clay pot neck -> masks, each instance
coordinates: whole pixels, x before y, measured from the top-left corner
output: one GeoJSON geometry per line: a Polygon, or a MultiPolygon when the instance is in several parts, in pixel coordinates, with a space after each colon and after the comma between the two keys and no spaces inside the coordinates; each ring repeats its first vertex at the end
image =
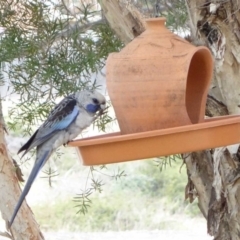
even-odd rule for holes
{"type": "Polygon", "coordinates": [[[160,17],[162,18],[151,18],[146,20],[146,29],[145,34],[150,34],[148,33],[152,34],[153,32],[157,33],[161,32],[161,34],[165,33],[169,33],[169,31],[165,26],[166,18],[160,17]]]}

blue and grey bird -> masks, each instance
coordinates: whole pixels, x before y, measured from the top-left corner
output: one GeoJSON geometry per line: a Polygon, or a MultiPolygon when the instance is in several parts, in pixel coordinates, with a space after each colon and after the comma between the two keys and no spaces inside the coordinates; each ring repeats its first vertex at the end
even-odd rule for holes
{"type": "Polygon", "coordinates": [[[32,149],[36,147],[36,158],[35,163],[27,181],[17,204],[15,208],[9,224],[10,228],[18,212],[36,177],[53,152],[59,147],[66,144],[78,136],[82,131],[82,130],[91,125],[95,121],[97,117],[104,113],[106,108],[106,101],[103,95],[96,91],[83,90],[66,97],[58,104],[54,108],[46,120],[24,145],[20,149],[18,153],[24,151],[23,156],[32,149]]]}

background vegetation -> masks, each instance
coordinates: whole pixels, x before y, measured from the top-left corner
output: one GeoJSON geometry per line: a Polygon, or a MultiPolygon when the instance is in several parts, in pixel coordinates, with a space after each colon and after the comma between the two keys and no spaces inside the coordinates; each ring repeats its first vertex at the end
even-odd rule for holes
{"type": "MultiPolygon", "coordinates": [[[[96,168],[97,171],[101,171],[103,173],[95,173],[94,178],[101,179],[103,192],[97,192],[90,196],[90,206],[85,215],[76,213],[79,209],[78,203],[73,198],[73,194],[58,196],[56,201],[56,199],[51,202],[47,201],[41,201],[41,204],[33,205],[33,210],[37,218],[43,229],[56,229],[54,230],[64,229],[74,231],[105,231],[109,230],[114,231],[135,230],[150,229],[148,230],[161,229],[181,229],[183,222],[185,218],[200,217],[201,215],[195,201],[192,205],[184,199],[184,189],[187,181],[186,176],[186,167],[182,166],[182,161],[178,159],[161,172],[157,166],[154,160],[149,160],[110,165],[105,169],[96,168]],[[121,171],[124,168],[124,174],[121,178],[115,179],[111,177],[113,173],[121,171]]],[[[84,167],[79,166],[70,173],[83,177],[88,175],[88,170],[84,167]]],[[[76,160],[74,158],[67,160],[69,165],[76,166],[76,160]]],[[[61,168],[62,174],[70,169],[61,168]]],[[[68,184],[78,185],[78,182],[72,183],[68,184]]],[[[58,189],[51,189],[57,192],[58,189]]],[[[45,181],[45,188],[47,183],[45,181]]]]}

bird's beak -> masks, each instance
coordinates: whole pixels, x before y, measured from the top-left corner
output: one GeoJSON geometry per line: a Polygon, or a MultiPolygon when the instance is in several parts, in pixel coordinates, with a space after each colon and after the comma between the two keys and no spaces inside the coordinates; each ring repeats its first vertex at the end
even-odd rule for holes
{"type": "Polygon", "coordinates": [[[105,110],[107,107],[106,108],[106,103],[102,104],[100,104],[100,106],[101,110],[105,110]]]}
{"type": "Polygon", "coordinates": [[[107,112],[107,108],[108,108],[106,105],[106,103],[102,104],[100,104],[99,116],[100,116],[104,114],[107,112]]]}

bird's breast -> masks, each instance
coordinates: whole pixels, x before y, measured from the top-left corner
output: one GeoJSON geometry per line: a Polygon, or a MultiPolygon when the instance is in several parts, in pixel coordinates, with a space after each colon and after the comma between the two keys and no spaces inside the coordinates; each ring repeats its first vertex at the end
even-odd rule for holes
{"type": "Polygon", "coordinates": [[[79,116],[77,117],[75,121],[69,128],[66,132],[66,137],[67,141],[70,141],[77,137],[84,129],[90,126],[94,119],[94,116],[88,115],[90,114],[83,112],[85,113],[80,112],[79,116]]]}
{"type": "Polygon", "coordinates": [[[55,138],[54,145],[54,149],[56,149],[62,145],[65,144],[70,141],[77,137],[82,131],[82,130],[91,125],[91,124],[94,119],[94,117],[89,115],[89,114],[80,113],[76,119],[69,127],[64,130],[60,131],[55,138]]]}
{"type": "Polygon", "coordinates": [[[84,128],[85,128],[91,125],[92,122],[94,118],[95,117],[91,114],[86,113],[88,112],[80,112],[78,116],[75,121],[75,124],[76,128],[80,129],[81,132],[84,128]]]}

